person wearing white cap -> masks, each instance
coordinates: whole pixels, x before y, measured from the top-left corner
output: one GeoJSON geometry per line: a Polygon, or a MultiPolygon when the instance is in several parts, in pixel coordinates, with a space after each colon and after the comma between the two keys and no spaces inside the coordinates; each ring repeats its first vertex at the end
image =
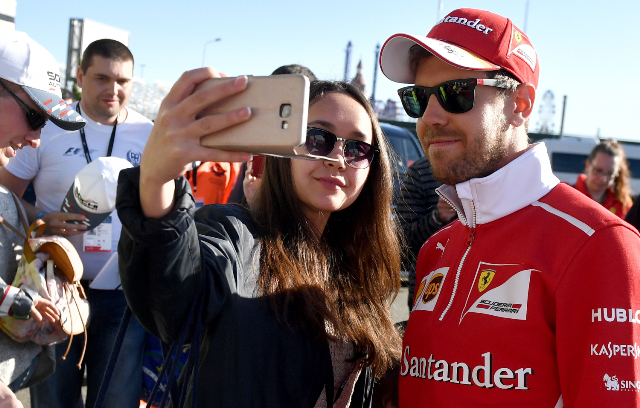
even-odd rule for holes
{"type": "Polygon", "coordinates": [[[445,184],[436,191],[456,210],[459,218],[430,237],[421,248],[416,268],[416,296],[403,341],[399,386],[400,407],[640,407],[640,236],[634,228],[553,175],[544,143],[528,145],[527,126],[536,96],[540,66],[537,55],[528,37],[507,18],[483,10],[457,9],[438,22],[426,36],[406,34],[391,35],[381,50],[380,63],[383,73],[392,81],[411,84],[398,90],[407,115],[417,119],[416,132],[431,163],[434,177],[445,184]]]}
{"type": "MultiPolygon", "coordinates": [[[[59,79],[59,68],[53,56],[25,33],[7,30],[0,35],[0,125],[0,167],[6,165],[16,152],[24,147],[38,148],[41,129],[49,119],[68,129],[78,129],[85,125],[84,119],[68,107],[62,100],[59,79]]],[[[33,343],[17,343],[4,333],[0,333],[0,407],[15,407],[22,406],[11,391],[26,387],[41,381],[53,372],[54,365],[52,349],[33,343]]],[[[58,320],[58,313],[51,301],[11,286],[17,269],[17,260],[22,251],[23,239],[3,225],[0,229],[0,290],[3,294],[0,304],[0,318],[8,315],[41,320],[43,314],[51,321],[58,320]]],[[[24,209],[16,203],[7,189],[0,185],[0,213],[5,222],[21,230],[19,212],[24,213],[24,209]]]]}
{"type": "Polygon", "coordinates": [[[0,130],[0,165],[6,165],[11,157],[15,157],[16,151],[26,146],[35,147],[39,145],[40,132],[48,120],[67,130],[78,130],[86,124],[85,120],[62,100],[59,69],[54,57],[25,33],[16,31],[6,31],[0,37],[0,122],[3,126],[0,130]]]}
{"type": "MultiPolygon", "coordinates": [[[[30,221],[41,218],[48,223],[46,233],[65,236],[75,245],[84,265],[83,283],[91,307],[92,317],[87,329],[88,342],[84,363],[87,371],[87,388],[86,407],[93,407],[126,304],[124,294],[114,286],[96,288],[88,286],[103,268],[117,265],[116,251],[121,225],[116,213],[97,217],[62,208],[67,193],[83,168],[103,157],[118,158],[132,165],[138,165],[153,123],[126,106],[132,91],[133,56],[126,46],[115,40],[103,39],[90,43],[84,52],[81,65],[77,71],[78,84],[82,89],[82,99],[68,108],[83,115],[88,125],[80,130],[47,125],[42,132],[40,149],[21,150],[7,167],[0,169],[0,182],[20,196],[32,180],[36,195],[36,206],[24,204],[30,221]]],[[[30,388],[32,408],[64,408],[73,406],[81,396],[84,368],[78,369],[75,365],[82,350],[82,342],[73,341],[67,360],[59,359],[66,352],[67,342],[56,346],[56,372],[45,381],[30,388]]],[[[138,405],[142,380],[142,357],[145,331],[134,318],[127,332],[123,353],[127,358],[119,359],[111,386],[105,401],[105,407],[129,407],[138,405]]],[[[103,213],[102,205],[98,210],[103,213]]]]}

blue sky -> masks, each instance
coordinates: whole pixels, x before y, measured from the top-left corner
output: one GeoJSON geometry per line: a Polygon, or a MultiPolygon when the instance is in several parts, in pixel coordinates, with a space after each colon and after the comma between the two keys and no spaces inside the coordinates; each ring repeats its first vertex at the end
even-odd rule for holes
{"type": "MultiPolygon", "coordinates": [[[[369,86],[366,92],[370,95],[373,76],[374,49],[391,35],[400,32],[425,35],[438,19],[438,0],[394,0],[300,1],[270,0],[201,1],[129,0],[68,2],[63,5],[41,0],[17,0],[16,29],[24,31],[48,49],[61,64],[66,63],[69,18],[86,18],[131,31],[130,47],[136,60],[135,76],[140,77],[144,63],[144,80],[174,82],[183,71],[201,66],[204,43],[215,38],[223,39],[206,47],[206,63],[230,75],[250,74],[267,75],[280,65],[295,63],[306,65],[319,77],[325,79],[343,79],[346,43],[353,42],[350,77],[355,75],[355,66],[362,58],[364,78],[369,86]]],[[[588,0],[529,0],[527,32],[538,54],[541,70],[535,113],[531,120],[531,128],[536,129],[543,93],[553,90],[556,105],[555,130],[559,130],[563,94],[568,96],[564,134],[607,137],[640,141],[640,127],[630,119],[640,116],[631,102],[640,95],[634,88],[640,69],[640,2],[632,0],[612,0],[607,2],[588,0]]],[[[464,7],[486,9],[511,18],[517,26],[524,30],[526,0],[443,0],[442,16],[457,8],[464,7]]],[[[387,80],[379,71],[376,99],[396,98],[396,89],[402,86],[387,80]]]]}

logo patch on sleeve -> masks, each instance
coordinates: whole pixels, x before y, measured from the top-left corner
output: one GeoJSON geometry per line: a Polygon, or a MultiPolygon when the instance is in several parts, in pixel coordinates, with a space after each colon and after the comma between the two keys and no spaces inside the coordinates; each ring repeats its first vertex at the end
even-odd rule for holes
{"type": "Polygon", "coordinates": [[[432,272],[422,279],[415,296],[413,311],[418,310],[433,311],[437,302],[443,284],[449,270],[449,267],[443,267],[432,272]]]}
{"type": "Polygon", "coordinates": [[[469,294],[461,320],[469,313],[478,313],[498,317],[519,320],[526,320],[529,289],[531,272],[538,272],[533,269],[522,269],[522,265],[501,265],[480,263],[476,275],[476,280],[469,294]]]}

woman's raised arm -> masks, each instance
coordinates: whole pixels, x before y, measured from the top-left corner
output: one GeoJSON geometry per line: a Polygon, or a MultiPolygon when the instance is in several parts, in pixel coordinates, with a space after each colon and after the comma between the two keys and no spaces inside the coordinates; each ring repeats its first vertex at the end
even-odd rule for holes
{"type": "Polygon", "coordinates": [[[208,106],[228,96],[241,92],[246,89],[248,80],[246,76],[239,77],[233,81],[193,92],[197,85],[207,79],[222,76],[212,68],[201,68],[185,72],[172,88],[162,103],[154,126],[143,153],[140,168],[140,198],[142,209],[147,218],[161,218],[170,212],[174,204],[175,180],[184,174],[191,163],[195,161],[224,161],[228,162],[249,161],[250,153],[231,152],[200,146],[200,138],[213,134],[223,129],[248,120],[252,113],[248,107],[225,113],[196,118],[198,114],[208,106]]]}

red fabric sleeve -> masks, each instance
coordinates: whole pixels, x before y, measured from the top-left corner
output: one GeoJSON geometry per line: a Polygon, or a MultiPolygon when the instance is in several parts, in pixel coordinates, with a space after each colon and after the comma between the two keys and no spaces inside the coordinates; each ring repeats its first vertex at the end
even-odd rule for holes
{"type": "Polygon", "coordinates": [[[596,232],[575,255],[566,272],[556,289],[556,333],[558,366],[564,407],[640,407],[640,239],[636,233],[624,226],[619,225],[605,228],[596,232]]]}

